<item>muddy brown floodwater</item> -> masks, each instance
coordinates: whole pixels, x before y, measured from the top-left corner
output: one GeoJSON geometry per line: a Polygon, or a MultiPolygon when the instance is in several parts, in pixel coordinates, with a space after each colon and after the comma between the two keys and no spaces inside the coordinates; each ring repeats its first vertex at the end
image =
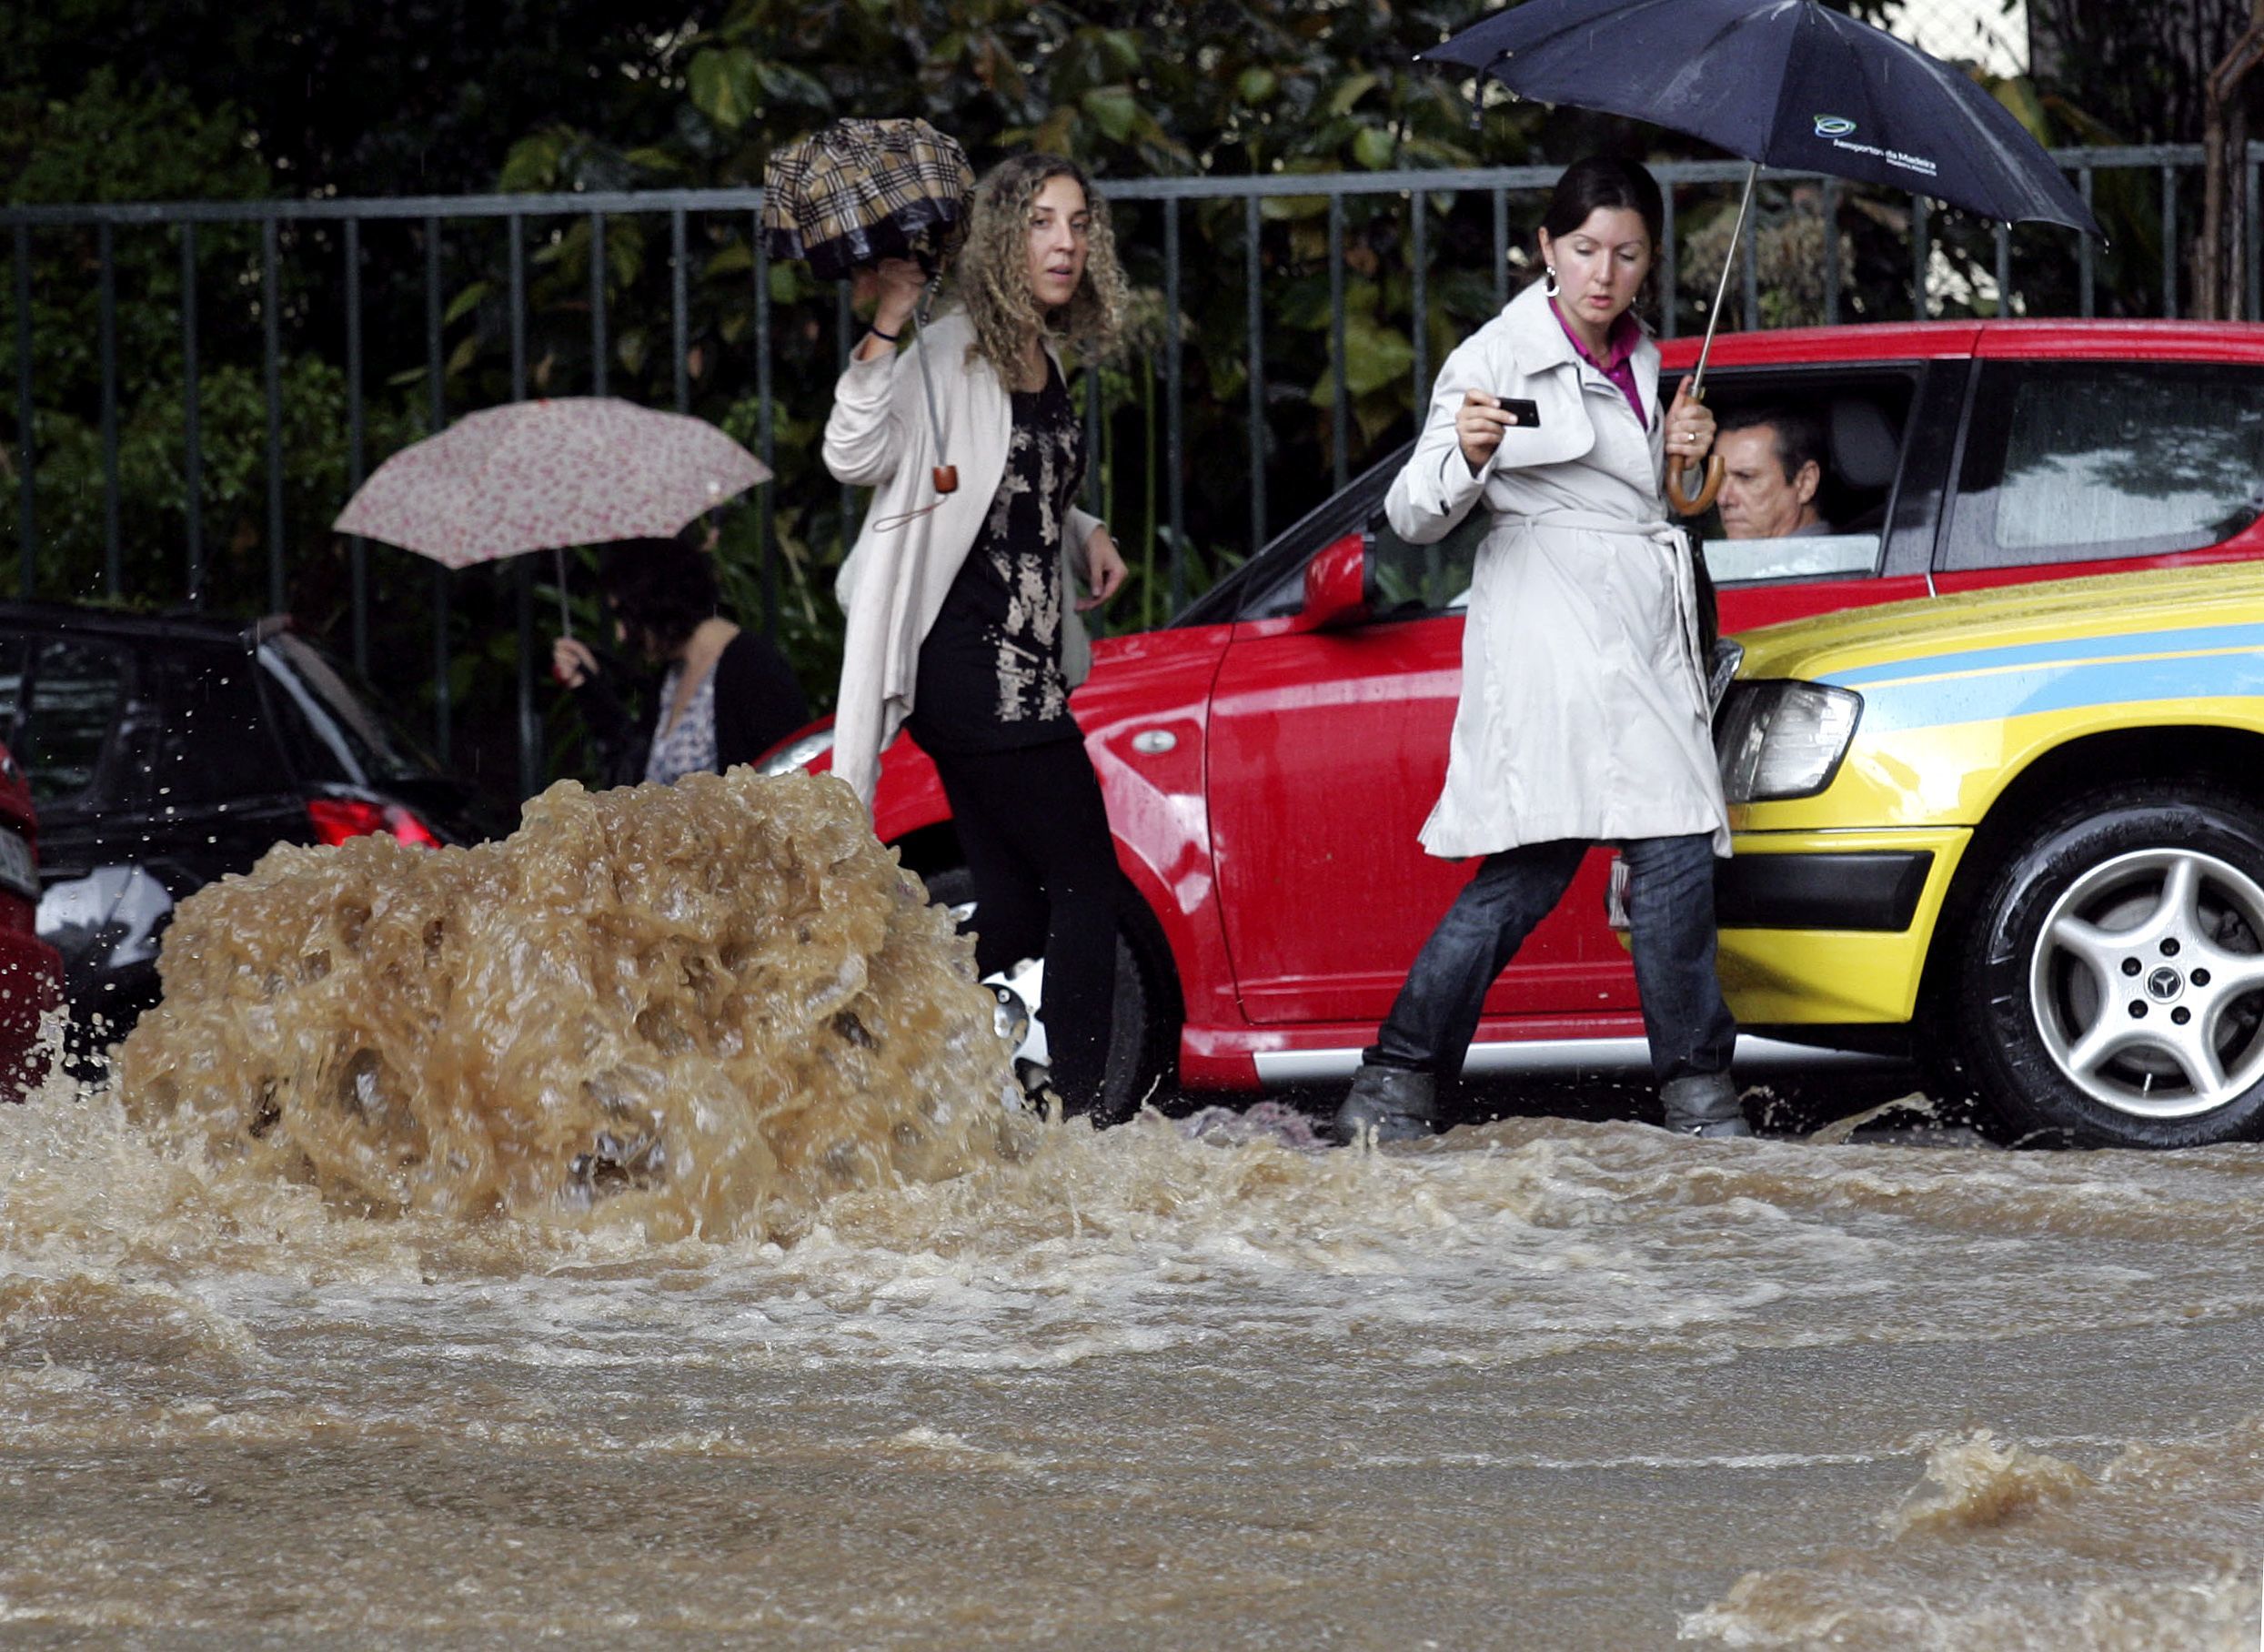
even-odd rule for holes
{"type": "Polygon", "coordinates": [[[204,1647],[731,1644],[779,1647],[2255,1647],[2264,1550],[2264,1151],[2246,1146],[2158,1156],[1873,1144],[1844,1129],[1749,1143],[1680,1143],[1636,1123],[1517,1117],[1383,1154],[1315,1149],[1307,1120],[1273,1102],[1094,1133],[1006,1112],[1003,1061],[964,952],[828,782],[741,773],[671,791],[546,793],[509,843],[435,855],[375,841],[277,855],[186,906],[166,945],[167,1002],[124,1049],[116,1087],[85,1094],[58,1076],[0,1127],[0,1645],[204,1647]]]}

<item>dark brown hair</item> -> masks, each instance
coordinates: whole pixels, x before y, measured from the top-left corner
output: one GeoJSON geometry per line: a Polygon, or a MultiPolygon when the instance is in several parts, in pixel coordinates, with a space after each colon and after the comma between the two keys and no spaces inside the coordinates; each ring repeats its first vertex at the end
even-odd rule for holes
{"type": "Polygon", "coordinates": [[[598,580],[603,598],[623,623],[630,640],[661,659],[672,658],[702,622],[716,613],[720,600],[718,584],[708,555],[676,539],[634,539],[609,544],[601,551],[598,580]]]}
{"type": "Polygon", "coordinates": [[[1664,240],[1664,202],[1658,183],[1640,163],[1594,155],[1573,163],[1557,180],[1541,226],[1554,240],[1575,231],[1597,209],[1632,209],[1643,218],[1655,255],[1664,240]]]}

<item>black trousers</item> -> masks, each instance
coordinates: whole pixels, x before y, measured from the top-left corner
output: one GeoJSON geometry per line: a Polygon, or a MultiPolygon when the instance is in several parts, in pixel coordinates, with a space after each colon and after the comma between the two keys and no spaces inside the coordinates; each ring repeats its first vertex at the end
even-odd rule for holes
{"type": "Polygon", "coordinates": [[[1082,740],[1072,738],[1004,751],[931,754],[951,809],[977,902],[970,924],[975,935],[978,968],[986,975],[1009,969],[1026,957],[1045,960],[1041,1010],[1054,1083],[1070,1108],[1089,1109],[1101,1100],[1112,1030],[1120,876],[1100,786],[1082,740]]]}

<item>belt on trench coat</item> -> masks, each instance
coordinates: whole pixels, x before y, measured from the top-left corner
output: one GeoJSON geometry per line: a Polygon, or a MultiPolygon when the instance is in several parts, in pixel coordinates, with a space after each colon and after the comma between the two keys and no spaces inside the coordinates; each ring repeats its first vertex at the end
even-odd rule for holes
{"type": "Polygon", "coordinates": [[[1685,646],[1682,653],[1699,709],[1710,706],[1707,672],[1699,660],[1701,633],[1694,559],[1696,552],[1685,529],[1663,519],[1635,521],[1604,513],[1561,509],[1529,513],[1496,513],[1493,519],[1494,529],[1529,528],[1596,533],[1650,540],[1665,553],[1674,584],[1675,605],[1682,625],[1685,646]]]}

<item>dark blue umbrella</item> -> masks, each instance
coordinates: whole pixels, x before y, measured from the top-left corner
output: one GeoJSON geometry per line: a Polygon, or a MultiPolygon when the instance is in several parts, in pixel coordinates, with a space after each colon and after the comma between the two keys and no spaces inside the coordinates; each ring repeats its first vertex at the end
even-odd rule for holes
{"type": "MultiPolygon", "coordinates": [[[[1419,55],[1419,60],[1453,65],[1494,76],[1520,96],[1634,117],[1701,138],[1752,161],[1731,247],[1736,247],[1760,166],[1824,174],[1926,194],[2002,222],[2045,221],[2099,236],[2094,217],[2058,166],[2005,107],[1965,73],[1891,35],[1807,0],[1527,0],[1419,55]]],[[[1705,363],[1727,286],[1726,265],[1691,388],[1702,396],[1705,363]]]]}

